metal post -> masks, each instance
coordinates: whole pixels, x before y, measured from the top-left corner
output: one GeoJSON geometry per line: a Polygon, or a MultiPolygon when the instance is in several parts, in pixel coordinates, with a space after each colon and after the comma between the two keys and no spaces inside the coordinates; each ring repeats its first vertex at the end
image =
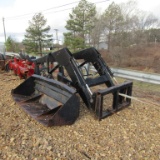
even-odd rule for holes
{"type": "Polygon", "coordinates": [[[58,43],[58,29],[54,29],[56,31],[56,35],[57,45],[58,43]]]}
{"type": "Polygon", "coordinates": [[[58,33],[58,29],[54,29],[56,32],[56,37],[58,48],[59,51],[59,46],[58,33]]]}
{"type": "MultiPolygon", "coordinates": [[[[5,42],[6,44],[6,33],[5,28],[4,17],[2,18],[4,31],[5,42]]],[[[4,54],[5,56],[6,49],[5,44],[4,47],[4,54]]]]}

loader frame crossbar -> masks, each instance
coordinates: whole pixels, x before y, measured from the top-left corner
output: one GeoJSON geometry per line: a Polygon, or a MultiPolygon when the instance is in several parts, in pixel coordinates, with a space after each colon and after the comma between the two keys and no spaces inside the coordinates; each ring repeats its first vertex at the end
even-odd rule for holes
{"type": "Polygon", "coordinates": [[[94,106],[93,110],[94,108],[96,115],[99,119],[100,120],[106,117],[111,115],[116,112],[124,108],[129,106],[131,104],[131,100],[130,98],[126,98],[119,95],[119,93],[128,94],[126,95],[131,96],[132,92],[132,83],[128,82],[125,82],[125,83],[121,85],[113,86],[109,88],[102,90],[98,91],[94,96],[94,103],[96,103],[92,106],[94,106]],[[103,104],[104,96],[108,94],[112,94],[113,96],[113,100],[112,109],[103,110],[103,104]]]}

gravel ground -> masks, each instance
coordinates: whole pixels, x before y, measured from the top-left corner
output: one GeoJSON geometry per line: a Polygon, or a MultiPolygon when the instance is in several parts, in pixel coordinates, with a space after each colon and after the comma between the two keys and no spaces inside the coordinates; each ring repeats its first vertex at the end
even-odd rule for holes
{"type": "MultiPolygon", "coordinates": [[[[0,74],[0,137],[0,160],[74,160],[86,160],[90,159],[95,160],[117,159],[124,160],[160,160],[160,106],[150,105],[134,101],[130,107],[99,122],[90,111],[86,108],[84,104],[81,104],[80,115],[77,121],[71,126],[52,127],[48,128],[43,126],[34,120],[23,111],[13,100],[10,93],[13,88],[20,84],[23,80],[19,80],[19,78],[9,73],[5,73],[1,71],[0,74]]],[[[145,98],[147,95],[147,99],[160,104],[160,90],[155,92],[141,90],[139,87],[135,88],[133,94],[145,98]]]]}

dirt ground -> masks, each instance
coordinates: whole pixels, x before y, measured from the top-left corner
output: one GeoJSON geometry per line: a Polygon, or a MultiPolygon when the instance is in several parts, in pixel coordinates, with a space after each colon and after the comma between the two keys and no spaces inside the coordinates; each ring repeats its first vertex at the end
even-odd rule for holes
{"type": "Polygon", "coordinates": [[[86,160],[90,159],[95,160],[117,160],[115,159],[122,160],[160,160],[160,86],[156,85],[153,86],[149,84],[145,85],[135,82],[133,92],[133,96],[140,97],[142,101],[146,100],[150,102],[142,103],[137,101],[133,101],[131,106],[101,121],[97,120],[92,112],[87,109],[84,104],[81,104],[80,115],[77,121],[72,126],[48,127],[43,126],[34,120],[21,109],[13,100],[11,96],[11,90],[20,84],[23,80],[18,80],[20,79],[11,73],[7,73],[0,71],[0,145],[0,160],[74,160],[86,160]],[[151,102],[157,104],[157,105],[149,103],[151,102]]]}

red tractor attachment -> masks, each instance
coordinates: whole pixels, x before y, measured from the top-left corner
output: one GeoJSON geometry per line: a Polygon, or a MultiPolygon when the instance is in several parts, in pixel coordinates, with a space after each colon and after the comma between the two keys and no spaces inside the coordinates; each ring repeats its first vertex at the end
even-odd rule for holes
{"type": "Polygon", "coordinates": [[[20,57],[15,56],[14,59],[9,61],[8,64],[8,68],[9,70],[13,70],[14,74],[19,76],[21,78],[27,78],[34,74],[34,70],[35,66],[33,61],[29,56],[25,56],[22,54],[21,53],[20,57]]]}

